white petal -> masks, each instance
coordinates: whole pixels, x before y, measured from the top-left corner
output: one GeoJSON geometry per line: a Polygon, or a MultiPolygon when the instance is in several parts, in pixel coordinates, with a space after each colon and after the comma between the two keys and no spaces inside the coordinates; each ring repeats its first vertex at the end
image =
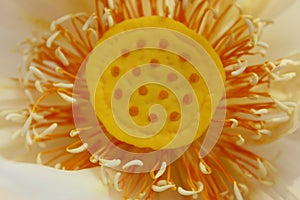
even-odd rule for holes
{"type": "Polygon", "coordinates": [[[103,199],[107,200],[114,199],[110,196],[108,187],[103,185],[97,176],[99,172],[96,168],[88,170],[76,171],[61,171],[54,169],[37,165],[15,163],[0,158],[0,185],[1,199],[10,200],[41,200],[39,199],[50,200],[54,199],[59,200],[79,200],[83,199],[94,200],[103,199]]]}
{"type": "Polygon", "coordinates": [[[52,1],[46,0],[29,0],[25,1],[21,0],[12,0],[19,13],[19,15],[32,22],[33,23],[38,23],[42,21],[46,21],[52,20],[61,16],[67,14],[71,13],[86,12],[90,13],[94,11],[94,0],[50,0],[52,1]]]}
{"type": "Polygon", "coordinates": [[[272,200],[276,199],[280,199],[278,193],[287,196],[283,199],[289,199],[286,197],[289,195],[295,197],[290,199],[300,199],[300,190],[299,192],[300,184],[300,174],[299,170],[300,160],[300,150],[299,146],[300,136],[300,130],[296,133],[283,138],[279,141],[269,144],[260,146],[256,146],[252,148],[255,152],[267,159],[271,161],[274,166],[278,169],[278,172],[274,174],[275,178],[277,179],[273,188],[263,187],[260,185],[252,185],[258,190],[250,194],[253,200],[257,199],[272,200]]]}
{"type": "Polygon", "coordinates": [[[244,13],[251,14],[257,17],[268,18],[272,17],[273,18],[279,15],[280,14],[296,0],[284,0],[286,1],[278,0],[237,0],[237,4],[241,7],[244,12],[244,13]]]}
{"type": "Polygon", "coordinates": [[[31,31],[31,27],[28,26],[22,22],[22,19],[20,19],[16,10],[15,6],[12,1],[8,0],[1,0],[0,3],[1,10],[0,15],[0,45],[1,43],[0,52],[0,61],[1,75],[6,76],[10,75],[11,76],[15,75],[17,71],[16,69],[18,64],[22,63],[22,56],[17,55],[14,51],[17,43],[24,39],[31,31]]]}
{"type": "MultiPolygon", "coordinates": [[[[265,30],[263,41],[269,44],[270,47],[268,51],[266,59],[272,60],[295,53],[300,51],[300,40],[299,38],[300,26],[297,25],[300,20],[300,15],[299,10],[300,4],[300,0],[296,0],[294,4],[284,11],[281,16],[274,20],[274,24],[267,28],[265,30]]],[[[281,1],[284,2],[286,1],[281,1]]]]}
{"type": "Polygon", "coordinates": [[[49,25],[51,21],[61,16],[69,13],[86,12],[92,12],[94,9],[94,1],[90,0],[50,0],[52,1],[44,0],[0,0],[0,6],[1,10],[0,15],[0,45],[1,43],[0,52],[0,66],[2,70],[0,75],[9,76],[16,76],[17,71],[16,67],[22,63],[22,56],[18,55],[15,50],[17,44],[25,39],[25,37],[29,36],[35,32],[49,29],[49,25]]]}
{"type": "Polygon", "coordinates": [[[291,116],[291,120],[287,123],[282,125],[275,130],[275,131],[280,132],[293,133],[296,129],[300,129],[300,54],[290,57],[291,58],[297,62],[299,62],[299,65],[289,65],[285,67],[281,70],[281,74],[294,72],[295,74],[296,72],[296,77],[288,81],[282,82],[276,82],[272,83],[271,88],[271,94],[283,102],[292,102],[296,103],[296,108],[295,106],[294,111],[291,116]]]}

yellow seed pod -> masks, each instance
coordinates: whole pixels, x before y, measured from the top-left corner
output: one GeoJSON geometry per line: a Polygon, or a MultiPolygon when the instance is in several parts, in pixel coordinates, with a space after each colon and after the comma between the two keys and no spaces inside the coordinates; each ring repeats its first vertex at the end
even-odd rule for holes
{"type": "Polygon", "coordinates": [[[155,150],[165,148],[175,148],[190,144],[204,133],[209,125],[218,103],[223,95],[223,88],[217,86],[223,84],[225,77],[222,64],[217,54],[205,39],[182,24],[171,19],[157,16],[152,16],[135,19],[127,20],[113,27],[107,31],[89,56],[86,63],[86,78],[91,101],[99,121],[104,125],[109,134],[121,141],[142,148],[151,148],[155,150]],[[208,79],[213,89],[208,87],[208,79]],[[200,49],[198,53],[195,48],[200,49]],[[214,74],[211,70],[215,69],[214,74]]]}

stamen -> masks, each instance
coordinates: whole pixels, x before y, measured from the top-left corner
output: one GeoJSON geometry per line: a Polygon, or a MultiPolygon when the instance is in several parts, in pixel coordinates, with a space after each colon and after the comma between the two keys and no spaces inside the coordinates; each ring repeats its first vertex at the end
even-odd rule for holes
{"type": "Polygon", "coordinates": [[[27,129],[26,136],[26,143],[31,146],[33,144],[32,135],[31,137],[31,132],[28,130],[27,129]]]}
{"type": "Polygon", "coordinates": [[[280,71],[280,70],[288,65],[290,65],[294,66],[299,65],[299,62],[296,62],[292,60],[286,59],[282,59],[284,60],[280,60],[280,62],[278,66],[277,67],[274,63],[273,66],[274,64],[272,71],[273,72],[275,72],[280,71]]]}
{"type": "Polygon", "coordinates": [[[65,55],[61,50],[61,47],[58,47],[55,52],[55,54],[60,61],[61,61],[64,66],[68,66],[70,64],[69,61],[65,55]]]}
{"type": "Polygon", "coordinates": [[[256,73],[252,73],[252,77],[253,75],[252,79],[250,79],[249,83],[253,86],[257,84],[259,81],[259,77],[256,73]]]}
{"type": "Polygon", "coordinates": [[[270,187],[274,185],[274,182],[267,180],[266,180],[260,179],[262,180],[258,180],[264,185],[270,187]]]}
{"type": "Polygon", "coordinates": [[[111,27],[114,25],[114,20],[111,14],[111,13],[110,9],[106,9],[105,7],[104,12],[105,12],[102,19],[104,24],[107,22],[108,26],[111,27]]]}
{"type": "Polygon", "coordinates": [[[123,190],[119,188],[119,182],[118,184],[119,180],[120,176],[121,178],[121,174],[122,173],[118,172],[115,174],[114,181],[114,186],[116,190],[116,191],[120,192],[123,190]]]}
{"type": "Polygon", "coordinates": [[[108,184],[108,180],[106,175],[105,166],[101,165],[100,169],[100,173],[101,179],[102,180],[104,185],[107,185],[108,184]]]}
{"type": "Polygon", "coordinates": [[[73,129],[75,130],[71,130],[69,134],[70,134],[71,137],[75,137],[75,136],[79,135],[80,131],[80,130],[73,129]]]}
{"type": "Polygon", "coordinates": [[[54,168],[57,169],[61,169],[62,166],[61,163],[56,163],[58,164],[55,164],[54,168]]]}
{"type": "Polygon", "coordinates": [[[243,73],[247,67],[247,62],[245,59],[242,63],[241,60],[238,60],[238,64],[237,65],[239,68],[236,70],[232,72],[231,73],[232,76],[237,76],[243,73]]]}
{"type": "Polygon", "coordinates": [[[17,113],[10,113],[9,115],[8,113],[5,117],[5,120],[17,122],[24,122],[25,120],[25,116],[21,114],[17,113]]]}
{"type": "Polygon", "coordinates": [[[168,185],[161,185],[163,186],[152,185],[152,190],[156,192],[162,192],[172,188],[175,188],[175,185],[170,184],[168,185]]]}
{"type": "Polygon", "coordinates": [[[241,134],[238,134],[238,135],[239,140],[235,143],[240,146],[241,146],[245,143],[245,139],[243,138],[241,134]]]}
{"type": "Polygon", "coordinates": [[[32,95],[30,91],[31,90],[25,89],[24,91],[31,104],[34,104],[34,100],[32,95]]]}
{"type": "Polygon", "coordinates": [[[251,20],[248,18],[244,18],[245,21],[248,26],[250,34],[251,35],[253,35],[254,31],[254,25],[252,21],[253,20],[251,20]]]}
{"type": "Polygon", "coordinates": [[[274,97],[271,96],[272,99],[276,104],[279,108],[286,112],[290,115],[291,114],[293,110],[283,103],[274,97]]]}
{"type": "Polygon", "coordinates": [[[38,153],[37,157],[36,158],[36,163],[42,165],[43,165],[43,163],[41,157],[42,156],[41,153],[38,153]]]}
{"type": "Polygon", "coordinates": [[[57,25],[62,23],[72,18],[72,14],[69,14],[65,15],[61,17],[54,21],[53,20],[50,26],[50,30],[52,31],[55,31],[57,25]]]}
{"type": "Polygon", "coordinates": [[[76,154],[80,153],[84,151],[88,148],[88,144],[86,143],[85,143],[80,146],[76,148],[72,149],[67,148],[67,150],[66,148],[67,152],[71,153],[76,154]]]}
{"type": "Polygon", "coordinates": [[[97,19],[98,18],[94,15],[91,15],[86,22],[82,27],[83,32],[84,31],[89,30],[87,29],[91,26],[92,22],[95,22],[93,21],[97,19]]]}
{"type": "Polygon", "coordinates": [[[215,11],[217,10],[212,7],[209,8],[213,15],[214,20],[215,19],[219,18],[219,14],[218,11],[215,11]]]}
{"type": "Polygon", "coordinates": [[[90,162],[95,163],[99,162],[99,156],[97,155],[92,155],[89,160],[90,162]]]}
{"type": "Polygon", "coordinates": [[[33,115],[33,119],[38,122],[42,122],[44,120],[44,116],[41,115],[36,113],[31,114],[33,115]]]}
{"type": "Polygon", "coordinates": [[[155,176],[155,179],[157,179],[163,175],[166,170],[167,165],[166,162],[162,162],[161,166],[159,170],[155,176]]]}
{"type": "Polygon", "coordinates": [[[108,0],[108,5],[110,9],[114,10],[115,9],[115,5],[114,0],[108,0]]]}
{"type": "Polygon", "coordinates": [[[259,173],[260,171],[261,175],[265,177],[265,175],[266,177],[268,173],[267,170],[264,165],[261,161],[260,159],[257,159],[258,164],[259,168],[259,173]]]}
{"type": "Polygon", "coordinates": [[[262,130],[258,130],[259,133],[263,135],[270,135],[273,133],[269,130],[265,129],[260,129],[262,130]]]}
{"type": "Polygon", "coordinates": [[[204,165],[203,161],[200,161],[199,165],[200,169],[203,174],[211,174],[212,172],[211,167],[210,169],[206,163],[204,165]]]}
{"type": "Polygon", "coordinates": [[[102,165],[103,165],[107,167],[112,168],[119,166],[121,164],[121,160],[119,159],[108,160],[104,159],[99,159],[99,160],[101,164],[102,165]]]}
{"type": "Polygon", "coordinates": [[[53,42],[61,32],[62,31],[57,31],[51,35],[47,40],[46,43],[46,47],[51,48],[53,42]]]}
{"type": "Polygon", "coordinates": [[[107,19],[108,23],[109,28],[110,27],[114,26],[114,20],[112,16],[113,15],[108,15],[107,19]]]}
{"type": "Polygon", "coordinates": [[[47,60],[43,60],[42,63],[47,66],[48,66],[54,70],[57,68],[59,68],[59,67],[55,62],[47,60]]]}
{"type": "Polygon", "coordinates": [[[78,101],[74,98],[69,96],[68,95],[61,92],[58,92],[59,96],[65,100],[66,101],[70,103],[75,103],[78,101]]]}
{"type": "Polygon", "coordinates": [[[44,89],[43,89],[40,81],[38,80],[36,80],[35,83],[35,87],[37,90],[38,91],[41,93],[44,93],[44,89]]]}
{"type": "Polygon", "coordinates": [[[46,82],[47,80],[47,79],[43,73],[37,68],[34,66],[30,66],[29,68],[32,73],[37,76],[42,80],[46,82]]]}
{"type": "Polygon", "coordinates": [[[96,44],[99,38],[99,35],[97,31],[91,28],[89,28],[88,31],[88,36],[90,45],[93,46],[96,44]]]}
{"type": "Polygon", "coordinates": [[[268,113],[268,109],[262,109],[258,110],[254,109],[251,109],[251,112],[256,115],[260,115],[267,114],[268,113]]]}
{"type": "Polygon", "coordinates": [[[167,185],[168,184],[167,180],[159,180],[157,183],[158,187],[159,186],[167,185]]]}
{"type": "Polygon", "coordinates": [[[74,86],[74,84],[70,83],[53,83],[53,86],[56,87],[66,89],[72,89],[74,86]]]}
{"type": "Polygon", "coordinates": [[[280,123],[288,121],[290,118],[289,116],[284,116],[280,117],[275,117],[271,119],[267,120],[266,119],[266,123],[280,123]]]}
{"type": "Polygon", "coordinates": [[[245,196],[247,196],[249,193],[249,188],[245,185],[240,183],[237,185],[241,188],[240,189],[244,195],[245,196]]]}
{"type": "Polygon", "coordinates": [[[202,191],[204,187],[202,183],[202,182],[199,181],[198,184],[198,189],[197,191],[193,191],[185,190],[181,187],[178,187],[178,191],[181,195],[186,196],[192,196],[197,194],[201,192],[202,192],[202,191]]]}
{"type": "Polygon", "coordinates": [[[234,183],[234,193],[237,199],[238,200],[243,200],[244,199],[240,191],[236,182],[235,180],[234,183]]]}
{"type": "Polygon", "coordinates": [[[28,131],[32,121],[33,117],[32,118],[32,113],[30,113],[29,117],[27,119],[24,124],[21,134],[23,137],[27,131],[28,131]]]}
{"type": "Polygon", "coordinates": [[[274,167],[271,163],[266,160],[265,159],[263,163],[264,165],[264,166],[270,170],[270,171],[275,173],[278,172],[277,168],[274,167]]]}
{"type": "Polygon", "coordinates": [[[256,44],[256,45],[266,49],[270,48],[269,47],[269,45],[267,43],[260,41],[259,40],[256,44]]]}
{"type": "Polygon", "coordinates": [[[140,160],[133,160],[126,163],[126,164],[122,166],[122,169],[126,169],[132,166],[141,166],[139,167],[143,166],[143,162],[140,160]]]}
{"type": "Polygon", "coordinates": [[[58,126],[58,124],[56,123],[54,123],[51,125],[38,136],[39,137],[43,137],[47,136],[47,135],[55,130],[58,126]]]}
{"type": "Polygon", "coordinates": [[[231,127],[232,129],[237,128],[239,123],[238,124],[238,120],[234,119],[229,119],[230,123],[231,121],[232,123],[231,127]]]}

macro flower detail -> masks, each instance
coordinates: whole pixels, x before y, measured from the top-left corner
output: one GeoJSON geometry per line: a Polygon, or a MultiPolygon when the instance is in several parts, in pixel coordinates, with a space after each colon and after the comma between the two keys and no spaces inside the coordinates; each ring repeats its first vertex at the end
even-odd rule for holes
{"type": "Polygon", "coordinates": [[[298,55],[260,63],[253,63],[247,60],[252,57],[265,56],[269,45],[260,40],[264,30],[271,22],[244,13],[234,0],[223,1],[215,0],[180,0],[176,1],[160,0],[95,0],[96,9],[93,14],[79,13],[65,15],[51,22],[50,30],[28,39],[19,45],[25,59],[25,64],[21,68],[22,75],[18,81],[29,102],[27,107],[17,110],[13,107],[0,113],[7,120],[23,124],[22,128],[13,133],[12,138],[24,138],[27,147],[37,149],[36,159],[37,163],[63,170],[79,170],[100,166],[101,182],[121,193],[124,199],[154,199],[166,191],[191,199],[246,199],[252,191],[252,181],[272,188],[276,180],[275,176],[276,168],[267,160],[249,149],[246,145],[258,145],[271,142],[299,128],[299,107],[298,92],[294,96],[285,94],[284,84],[293,84],[297,88],[299,84],[295,79],[299,78],[299,59],[298,55]]]}

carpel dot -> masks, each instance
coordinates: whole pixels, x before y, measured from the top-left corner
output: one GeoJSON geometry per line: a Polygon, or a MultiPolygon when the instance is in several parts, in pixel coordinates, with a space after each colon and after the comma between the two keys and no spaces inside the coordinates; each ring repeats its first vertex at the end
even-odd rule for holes
{"type": "Polygon", "coordinates": [[[135,67],[137,68],[132,69],[132,74],[135,76],[139,76],[141,73],[141,69],[139,67],[135,67]]]}
{"type": "Polygon", "coordinates": [[[167,79],[168,77],[168,81],[173,82],[177,80],[178,78],[177,74],[173,73],[169,73],[167,79]]]}
{"type": "Polygon", "coordinates": [[[116,66],[114,66],[113,68],[112,66],[111,73],[113,77],[117,77],[120,73],[120,68],[116,66]]]}
{"type": "Polygon", "coordinates": [[[151,122],[157,122],[158,120],[158,116],[155,114],[151,113],[149,116],[148,120],[151,122]]]}
{"type": "Polygon", "coordinates": [[[176,112],[172,112],[170,115],[170,120],[173,121],[178,121],[179,120],[181,116],[180,113],[176,112]]]}
{"type": "Polygon", "coordinates": [[[190,60],[190,56],[186,53],[181,53],[181,55],[179,57],[182,62],[186,62],[186,61],[190,60]]]}
{"type": "Polygon", "coordinates": [[[190,75],[189,80],[191,83],[195,83],[199,81],[199,75],[195,73],[194,73],[190,75]]]}
{"type": "Polygon", "coordinates": [[[163,90],[161,91],[160,91],[159,95],[159,99],[163,100],[168,98],[169,94],[167,91],[163,90]]]}
{"type": "Polygon", "coordinates": [[[150,63],[151,67],[158,67],[160,63],[159,60],[158,60],[154,58],[152,59],[151,59],[150,63]]]}
{"type": "Polygon", "coordinates": [[[145,86],[141,86],[138,90],[139,94],[144,96],[148,94],[148,88],[145,86]]]}
{"type": "Polygon", "coordinates": [[[131,117],[136,116],[139,114],[139,110],[138,107],[134,106],[132,106],[129,108],[129,112],[130,116],[133,116],[131,117]]]}
{"type": "Polygon", "coordinates": [[[161,39],[159,43],[159,47],[162,49],[166,49],[169,45],[168,41],[165,39],[161,39]]]}
{"type": "Polygon", "coordinates": [[[122,49],[121,51],[121,55],[124,57],[128,57],[130,53],[130,50],[128,49],[122,49]]]}
{"type": "Polygon", "coordinates": [[[146,41],[144,40],[138,40],[137,43],[137,48],[144,48],[146,44],[146,41]]]}
{"type": "Polygon", "coordinates": [[[193,99],[191,94],[186,94],[183,98],[183,103],[187,105],[191,104],[193,99]]]}
{"type": "Polygon", "coordinates": [[[118,100],[122,98],[123,94],[122,90],[119,88],[117,88],[114,93],[115,100],[116,99],[118,100]]]}

